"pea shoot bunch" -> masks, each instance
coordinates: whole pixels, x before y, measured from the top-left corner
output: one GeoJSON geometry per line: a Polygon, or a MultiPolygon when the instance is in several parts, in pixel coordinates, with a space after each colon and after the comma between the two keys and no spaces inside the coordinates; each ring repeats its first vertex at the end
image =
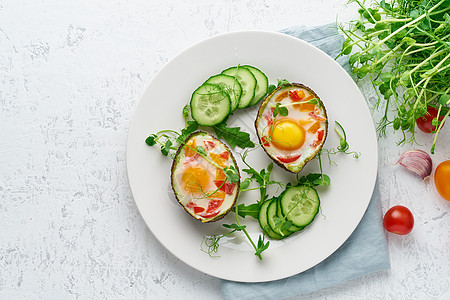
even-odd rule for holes
{"type": "Polygon", "coordinates": [[[433,120],[433,124],[436,128],[431,153],[434,153],[438,134],[450,112],[450,87],[449,83],[450,73],[450,0],[393,0],[389,3],[383,0],[379,2],[375,1],[371,5],[367,5],[365,0],[349,0],[359,5],[359,20],[350,21],[347,26],[337,25],[346,37],[340,55],[350,55],[349,60],[352,70],[357,79],[368,77],[378,95],[378,100],[375,104],[375,108],[379,108],[383,96],[384,100],[384,114],[378,124],[379,134],[384,135],[387,127],[392,126],[394,130],[402,131],[403,137],[398,144],[415,141],[415,124],[417,119],[426,115],[428,105],[438,109],[438,115],[433,120]],[[389,115],[391,111],[395,112],[393,116],[389,115]]]}

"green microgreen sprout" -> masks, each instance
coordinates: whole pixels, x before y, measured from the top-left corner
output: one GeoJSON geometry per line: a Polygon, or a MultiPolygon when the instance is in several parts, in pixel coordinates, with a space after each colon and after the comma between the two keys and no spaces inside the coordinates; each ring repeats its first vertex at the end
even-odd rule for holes
{"type": "MultiPolygon", "coordinates": [[[[293,106],[301,104],[311,104],[318,105],[319,103],[319,99],[317,98],[313,98],[308,100],[299,102],[292,102],[283,104],[277,103],[274,107],[273,105],[270,107],[275,109],[274,112],[278,109],[279,111],[284,108],[286,108],[290,106],[293,106]]],[[[280,115],[286,116],[287,114],[287,108],[286,110],[286,114],[284,115],[280,113],[280,115]]],[[[276,116],[275,114],[274,117],[276,116]]]]}
{"type": "Polygon", "coordinates": [[[336,133],[337,133],[340,138],[340,144],[337,148],[339,152],[344,152],[348,150],[349,146],[344,128],[342,126],[338,121],[335,121],[335,122],[338,126],[340,130],[340,132],[337,127],[334,128],[336,133]]]}
{"type": "Polygon", "coordinates": [[[270,178],[271,173],[273,169],[273,163],[269,163],[265,169],[261,169],[258,173],[246,160],[250,150],[246,150],[242,155],[241,153],[241,158],[243,162],[248,168],[241,170],[251,176],[245,180],[249,181],[248,182],[248,186],[254,180],[258,185],[257,187],[249,188],[241,189],[241,191],[260,190],[260,198],[257,202],[259,206],[266,200],[268,196],[266,192],[269,185],[275,184],[283,188],[286,184],[278,181],[272,180],[270,178]]]}
{"type": "MultiPolygon", "coordinates": [[[[182,144],[184,144],[187,137],[198,129],[199,126],[197,122],[193,121],[185,121],[186,125],[180,132],[173,130],[162,130],[148,136],[145,141],[148,146],[153,146],[157,145],[160,146],[161,153],[165,156],[169,156],[174,160],[175,153],[182,144]]],[[[183,108],[183,117],[186,111],[183,108]]]]}
{"type": "Polygon", "coordinates": [[[337,135],[339,136],[340,140],[339,144],[340,145],[335,148],[329,149],[322,148],[323,151],[327,152],[330,165],[331,164],[337,164],[331,159],[331,155],[334,155],[338,153],[343,153],[349,155],[353,155],[354,158],[357,159],[361,156],[361,153],[354,151],[348,151],[350,147],[348,142],[347,140],[347,136],[343,126],[337,121],[335,121],[336,125],[334,129],[337,135]]]}
{"type": "Polygon", "coordinates": [[[148,146],[152,146],[159,145],[161,152],[164,156],[169,156],[173,159],[175,155],[175,151],[177,150],[179,146],[173,146],[177,141],[177,139],[181,134],[173,130],[163,130],[158,132],[147,137],[145,141],[148,146]]]}
{"type": "Polygon", "coordinates": [[[368,77],[377,95],[377,100],[372,108],[377,109],[381,107],[381,97],[384,97],[384,113],[378,122],[377,129],[381,136],[385,135],[387,127],[391,126],[396,131],[401,131],[403,137],[398,143],[415,142],[415,123],[417,119],[425,115],[427,111],[427,106],[439,107],[439,114],[433,124],[437,127],[431,149],[433,154],[439,132],[450,110],[450,103],[441,99],[449,95],[448,79],[450,75],[450,32],[449,28],[450,20],[450,6],[447,0],[398,0],[374,2],[369,6],[365,0],[350,0],[358,4],[359,20],[350,21],[347,26],[337,25],[346,38],[339,56],[350,55],[349,62],[353,73],[357,80],[368,77]],[[445,116],[441,121],[438,116],[445,116]]]}
{"type": "MultiPolygon", "coordinates": [[[[201,249],[205,252],[212,256],[212,253],[217,253],[219,246],[220,246],[219,241],[223,238],[237,231],[243,232],[255,251],[255,255],[262,261],[262,257],[261,253],[269,247],[270,243],[269,241],[266,242],[263,234],[259,235],[258,241],[256,244],[250,236],[246,229],[246,226],[241,224],[239,218],[241,216],[241,212],[238,211],[242,205],[238,205],[238,198],[233,209],[235,213],[236,223],[231,225],[223,224],[223,226],[231,230],[230,232],[220,235],[213,235],[208,237],[204,237],[201,244],[201,249]],[[203,250],[203,244],[207,246],[207,250],[203,250]]],[[[244,206],[245,211],[249,208],[244,206]]],[[[259,213],[259,204],[257,210],[259,213]]],[[[257,215],[254,217],[257,218],[257,215]]]]}
{"type": "Polygon", "coordinates": [[[221,225],[228,229],[231,229],[231,231],[221,235],[204,236],[201,243],[201,251],[205,252],[206,253],[212,257],[218,257],[213,255],[213,253],[217,253],[218,249],[219,249],[220,243],[219,243],[221,239],[232,234],[237,231],[241,231],[245,229],[246,226],[242,226],[237,224],[225,224],[221,225]],[[207,249],[204,249],[203,245],[205,245],[207,249]]]}

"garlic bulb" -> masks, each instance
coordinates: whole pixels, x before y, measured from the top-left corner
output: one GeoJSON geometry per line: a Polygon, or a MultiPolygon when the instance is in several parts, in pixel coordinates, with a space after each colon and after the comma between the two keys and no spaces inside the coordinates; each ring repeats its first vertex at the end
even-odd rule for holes
{"type": "Polygon", "coordinates": [[[398,163],[407,169],[419,175],[423,180],[428,177],[431,173],[432,169],[432,160],[429,154],[424,151],[417,149],[412,149],[414,150],[409,150],[403,153],[398,160],[396,164],[398,163]]]}

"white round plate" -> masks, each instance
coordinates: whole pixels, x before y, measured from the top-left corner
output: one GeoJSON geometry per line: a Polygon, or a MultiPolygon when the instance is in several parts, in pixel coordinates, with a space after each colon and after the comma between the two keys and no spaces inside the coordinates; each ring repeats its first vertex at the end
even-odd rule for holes
{"type": "MultiPolygon", "coordinates": [[[[261,282],[284,278],[304,271],[323,261],[341,246],[356,228],[365,212],[371,197],[376,178],[378,157],[376,134],[370,113],[363,96],[349,75],[328,55],[307,43],[294,37],[272,32],[246,31],[224,34],[210,38],[187,49],[172,60],[154,77],[139,104],[130,125],[127,144],[127,163],[129,183],[136,203],[143,218],[155,237],[175,256],[197,270],[216,277],[240,282],[261,282]],[[209,224],[203,224],[188,215],[175,199],[170,186],[170,171],[172,160],[162,155],[157,147],[148,147],[144,141],[149,135],[163,129],[179,130],[185,126],[181,110],[189,102],[192,92],[208,78],[227,68],[240,64],[255,65],[269,77],[269,83],[276,84],[278,79],[302,83],[313,89],[325,104],[329,118],[329,132],[325,146],[329,149],[339,145],[339,139],[334,130],[334,120],[339,121],[346,130],[351,149],[361,153],[360,159],[356,159],[349,155],[338,154],[331,157],[337,165],[328,163],[328,157],[323,156],[324,172],[331,177],[331,186],[319,189],[321,211],[311,225],[305,230],[280,241],[270,241],[270,248],[264,252],[262,262],[255,256],[250,244],[240,232],[221,241],[218,251],[212,257],[201,250],[203,237],[226,232],[222,224],[235,222],[235,213],[230,213],[222,220],[209,224]]],[[[242,127],[257,141],[253,123],[256,116],[256,108],[237,111],[230,117],[230,124],[242,127]]],[[[272,161],[259,149],[250,153],[248,161],[258,172],[272,161]]],[[[245,225],[256,243],[261,231],[256,220],[247,217],[240,222],[245,225]]],[[[259,198],[259,191],[242,193],[238,203],[253,203],[259,198]]],[[[274,178],[282,180],[291,180],[296,177],[275,166],[273,174],[274,178]]],[[[310,161],[300,175],[318,171],[318,160],[310,161]]],[[[273,187],[269,190],[272,195],[277,195],[282,191],[273,187]]],[[[234,155],[242,169],[243,165],[238,153],[234,155]]],[[[246,174],[241,172],[241,177],[245,178],[246,174]]],[[[236,152],[243,152],[237,147],[236,152]]]]}

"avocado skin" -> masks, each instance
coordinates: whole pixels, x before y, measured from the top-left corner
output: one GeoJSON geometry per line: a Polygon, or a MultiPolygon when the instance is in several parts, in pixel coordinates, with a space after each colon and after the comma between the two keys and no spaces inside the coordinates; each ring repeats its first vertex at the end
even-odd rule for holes
{"type": "Polygon", "coordinates": [[[198,216],[193,215],[181,202],[175,189],[174,184],[174,173],[176,166],[178,162],[184,147],[188,142],[189,140],[197,135],[206,135],[212,137],[212,139],[221,143],[229,153],[237,170],[238,174],[240,174],[238,166],[234,157],[227,145],[226,145],[214,136],[207,132],[203,131],[195,131],[186,138],[183,145],[180,146],[177,151],[171,167],[171,187],[176,198],[178,203],[182,206],[187,213],[195,219],[204,223],[209,223],[214,222],[221,219],[230,212],[236,201],[238,197],[240,188],[240,180],[236,183],[237,191],[234,199],[232,204],[229,209],[223,212],[219,215],[212,219],[205,220],[198,216]]]}
{"type": "Polygon", "coordinates": [[[300,83],[291,83],[285,84],[279,86],[264,98],[259,108],[256,120],[255,121],[255,127],[258,138],[262,148],[271,159],[279,166],[287,171],[295,174],[300,172],[306,164],[308,162],[313,159],[322,148],[325,142],[328,135],[328,117],[326,109],[322,101],[318,95],[314,91],[308,87],[300,83]],[[315,96],[318,100],[323,109],[326,120],[325,123],[325,132],[322,143],[315,153],[309,157],[305,159],[301,165],[298,165],[293,169],[288,168],[285,164],[281,162],[274,157],[270,155],[264,146],[258,131],[258,124],[263,114],[265,108],[273,95],[278,91],[290,88],[301,88],[305,89],[315,96]]]}

